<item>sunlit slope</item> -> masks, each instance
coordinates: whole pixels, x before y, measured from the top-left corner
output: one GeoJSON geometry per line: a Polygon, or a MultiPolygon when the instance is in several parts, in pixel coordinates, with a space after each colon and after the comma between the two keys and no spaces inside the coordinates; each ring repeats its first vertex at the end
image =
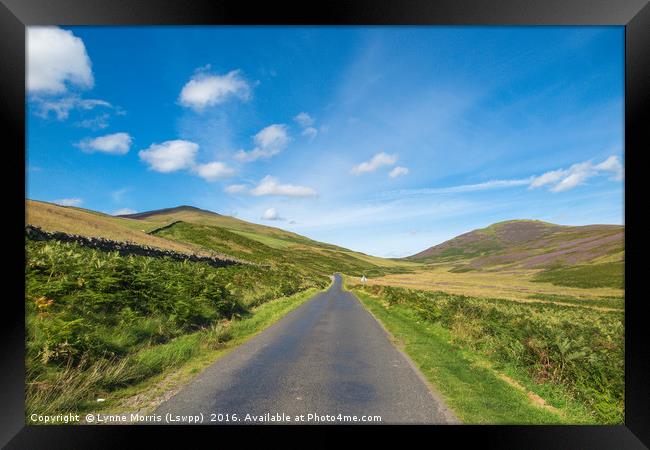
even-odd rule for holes
{"type": "Polygon", "coordinates": [[[277,228],[248,222],[235,218],[189,206],[181,206],[175,208],[171,208],[123,216],[132,220],[169,224],[180,222],[155,233],[159,236],[185,242],[190,242],[246,259],[287,257],[297,263],[301,262],[324,271],[331,270],[344,272],[348,269],[354,272],[377,269],[383,272],[393,269],[399,271],[418,266],[416,262],[380,258],[349,250],[335,245],[319,242],[291,232],[277,228]]]}
{"type": "Polygon", "coordinates": [[[224,215],[190,206],[182,206],[120,216],[124,218],[135,219],[146,222],[167,223],[178,221],[220,227],[246,236],[274,247],[280,247],[297,243],[313,244],[335,248],[335,246],[316,242],[300,235],[276,228],[247,222],[231,216],[224,215]]]}
{"type": "Polygon", "coordinates": [[[338,272],[354,275],[376,276],[391,273],[401,273],[420,265],[419,263],[379,258],[352,251],[341,247],[315,241],[281,229],[246,222],[242,220],[193,207],[185,206],[118,217],[76,207],[66,207],[39,201],[26,200],[26,223],[40,227],[48,231],[54,231],[126,241],[188,253],[213,254],[222,254],[257,263],[276,265],[290,265],[305,271],[326,274],[338,272]]]}
{"type": "Polygon", "coordinates": [[[197,246],[165,239],[158,236],[147,234],[148,230],[154,229],[165,224],[161,222],[142,220],[142,221],[117,217],[94,211],[73,207],[67,207],[40,201],[26,200],[26,213],[25,222],[51,232],[57,231],[91,237],[100,237],[120,241],[128,241],[144,245],[186,253],[208,254],[204,250],[197,246]]]}

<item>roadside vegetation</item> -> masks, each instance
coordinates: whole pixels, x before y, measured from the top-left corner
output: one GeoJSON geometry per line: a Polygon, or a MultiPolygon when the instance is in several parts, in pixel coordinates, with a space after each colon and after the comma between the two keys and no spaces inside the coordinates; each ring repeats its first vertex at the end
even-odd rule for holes
{"type": "Polygon", "coordinates": [[[499,299],[481,298],[384,286],[355,286],[354,291],[368,308],[405,346],[405,350],[434,385],[438,387],[452,408],[465,423],[582,423],[623,424],[624,386],[624,319],[622,311],[604,311],[546,303],[524,303],[499,299]]]}
{"type": "Polygon", "coordinates": [[[299,273],[286,267],[279,269],[249,265],[232,266],[216,269],[204,263],[179,262],[168,259],[120,255],[88,249],[73,243],[28,241],[26,247],[27,413],[59,412],[63,410],[78,410],[99,395],[140,382],[189,360],[203,349],[222,345],[238,337],[236,329],[256,332],[256,307],[275,299],[289,297],[301,292],[313,292],[328,285],[327,277],[299,273]]]}

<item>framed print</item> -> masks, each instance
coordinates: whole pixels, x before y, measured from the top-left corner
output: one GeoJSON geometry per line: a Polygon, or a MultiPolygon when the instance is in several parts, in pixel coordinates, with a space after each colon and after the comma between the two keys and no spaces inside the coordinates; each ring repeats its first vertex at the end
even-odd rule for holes
{"type": "Polygon", "coordinates": [[[649,6],[643,1],[609,2],[406,2],[335,1],[307,7],[272,2],[256,6],[231,1],[182,3],[167,1],[130,2],[2,0],[2,109],[7,136],[8,247],[6,281],[18,294],[5,296],[2,444],[10,448],[114,446],[139,436],[174,436],[177,431],[211,434],[331,426],[395,430],[404,425],[433,439],[475,440],[497,448],[645,448],[648,444],[648,350],[641,286],[642,220],[631,196],[640,191],[643,149],[647,148],[649,6]]]}

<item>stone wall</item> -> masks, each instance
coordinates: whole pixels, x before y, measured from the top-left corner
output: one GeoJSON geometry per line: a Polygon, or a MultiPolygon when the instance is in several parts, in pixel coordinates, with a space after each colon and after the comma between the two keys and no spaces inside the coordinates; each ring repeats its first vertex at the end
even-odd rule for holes
{"type": "Polygon", "coordinates": [[[48,232],[38,227],[30,225],[26,225],[25,230],[25,235],[27,239],[40,241],[55,240],[65,242],[73,242],[86,247],[108,252],[118,251],[121,256],[131,255],[153,257],[166,257],[180,261],[204,262],[214,267],[223,267],[238,264],[243,264],[243,262],[225,257],[220,257],[202,256],[194,254],[187,254],[174,251],[156,248],[129,242],[124,242],[116,241],[99,237],[89,237],[59,232],[48,232]]]}

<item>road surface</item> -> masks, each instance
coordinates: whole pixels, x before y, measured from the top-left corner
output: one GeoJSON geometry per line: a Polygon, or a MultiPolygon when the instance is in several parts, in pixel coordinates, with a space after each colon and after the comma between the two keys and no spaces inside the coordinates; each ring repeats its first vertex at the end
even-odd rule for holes
{"type": "Polygon", "coordinates": [[[352,417],[357,415],[357,423],[362,423],[362,416],[377,416],[371,419],[373,423],[419,423],[429,424],[456,423],[454,416],[429,390],[422,377],[405,355],[390,342],[385,331],[351,293],[342,290],[340,276],[336,275],[332,287],[307,302],[261,333],[210,366],[173,397],[158,407],[156,414],[170,414],[182,423],[203,412],[203,423],[296,423],[296,417],[300,423],[354,423],[352,417]]]}

